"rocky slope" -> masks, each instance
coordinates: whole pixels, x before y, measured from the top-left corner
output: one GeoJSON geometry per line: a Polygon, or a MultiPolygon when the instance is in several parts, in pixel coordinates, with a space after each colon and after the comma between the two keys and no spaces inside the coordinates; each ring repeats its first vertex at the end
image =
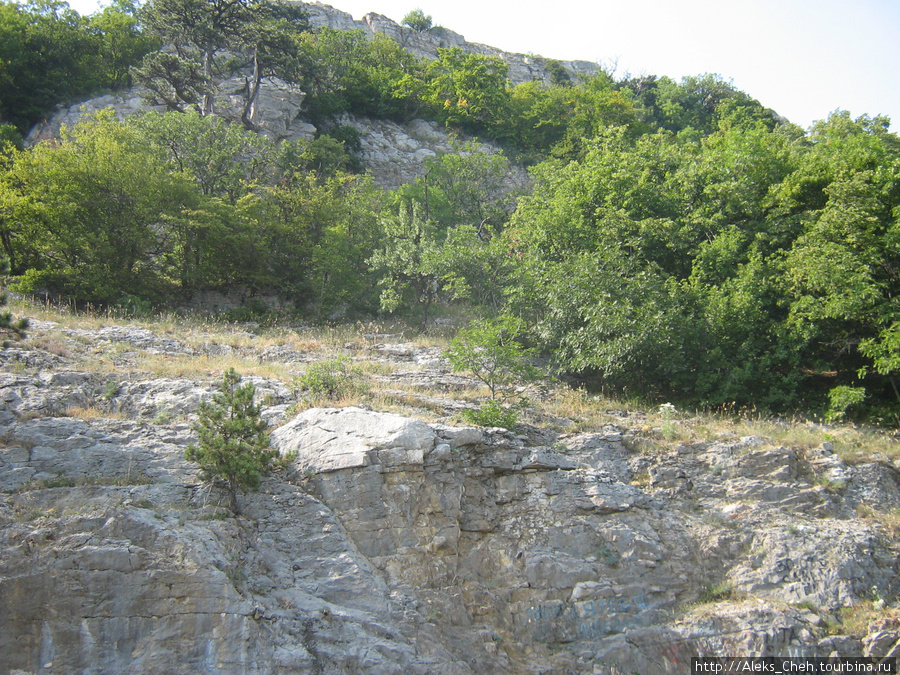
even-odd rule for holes
{"type": "MultiPolygon", "coordinates": [[[[340,122],[354,127],[360,134],[362,163],[378,184],[391,190],[424,174],[425,162],[429,157],[454,151],[454,143],[468,139],[455,139],[438,125],[424,120],[413,120],[407,124],[346,115],[340,122]]],[[[489,46],[467,42],[463,36],[443,28],[428,32],[417,33],[383,16],[371,13],[356,21],[351,15],[321,3],[297,3],[305,7],[313,28],[328,27],[339,30],[360,30],[367,35],[386,34],[421,58],[436,58],[438,48],[458,47],[464,51],[501,58],[509,65],[509,78],[514,82],[551,81],[546,60],[542,57],[508,53],[489,46]]],[[[261,85],[258,104],[252,120],[261,133],[276,141],[314,138],[317,128],[304,118],[304,94],[300,87],[274,77],[265,79],[261,85]]],[[[31,130],[26,140],[27,145],[58,138],[63,125],[70,128],[87,116],[109,108],[120,118],[152,110],[163,112],[166,107],[148,105],[139,86],[126,91],[104,95],[61,108],[48,119],[31,130]]],[[[238,72],[217,83],[214,113],[239,124],[244,109],[247,72],[238,72]]],[[[560,63],[572,76],[593,74],[601,68],[592,62],[567,62],[560,63]]],[[[488,144],[480,144],[483,152],[495,152],[496,148],[488,144]]]]}
{"type": "Polygon", "coordinates": [[[388,673],[688,673],[691,655],[897,655],[900,627],[893,607],[899,591],[895,510],[900,506],[897,467],[886,456],[847,465],[826,440],[790,447],[757,435],[671,443],[641,415],[608,411],[600,425],[534,411],[529,422],[511,431],[460,426],[453,419],[472,380],[449,372],[439,350],[366,331],[324,345],[301,330],[262,335],[253,330],[36,321],[28,341],[0,353],[0,673],[164,673],[225,672],[388,673]],[[219,489],[199,483],[196,468],[183,460],[198,402],[212,391],[222,369],[233,363],[255,383],[279,449],[299,452],[292,470],[267,477],[260,491],[243,497],[244,516],[233,518],[219,489]],[[312,360],[344,352],[368,372],[373,394],[340,407],[307,408],[295,379],[312,360]]]}

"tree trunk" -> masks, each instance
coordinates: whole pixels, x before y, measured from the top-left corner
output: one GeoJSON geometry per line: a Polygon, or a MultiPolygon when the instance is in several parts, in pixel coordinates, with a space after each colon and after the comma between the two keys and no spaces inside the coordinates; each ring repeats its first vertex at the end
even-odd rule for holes
{"type": "Polygon", "coordinates": [[[246,129],[257,132],[258,128],[254,120],[257,113],[257,107],[262,76],[262,74],[259,63],[258,50],[254,48],[253,59],[253,67],[252,82],[248,80],[247,89],[247,100],[241,118],[243,124],[246,129]]]}
{"type": "Polygon", "coordinates": [[[201,108],[200,112],[201,116],[206,116],[212,113],[213,109],[212,78],[212,51],[206,50],[203,54],[203,63],[204,93],[201,102],[201,108]]]}
{"type": "Polygon", "coordinates": [[[231,504],[231,510],[236,515],[240,515],[241,511],[238,499],[238,487],[236,479],[233,477],[229,477],[228,486],[231,504]]]}

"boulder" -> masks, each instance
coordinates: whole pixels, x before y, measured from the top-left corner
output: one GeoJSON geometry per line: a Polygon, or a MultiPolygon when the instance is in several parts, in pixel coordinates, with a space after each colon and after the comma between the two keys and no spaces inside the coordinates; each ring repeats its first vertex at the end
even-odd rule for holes
{"type": "Polygon", "coordinates": [[[376,451],[382,451],[386,464],[423,464],[425,454],[433,448],[437,437],[434,431],[423,422],[387,413],[379,413],[352,407],[342,409],[318,408],[305,411],[283,426],[271,433],[271,444],[283,454],[297,452],[297,464],[305,471],[320,473],[368,466],[379,462],[376,451]]]}

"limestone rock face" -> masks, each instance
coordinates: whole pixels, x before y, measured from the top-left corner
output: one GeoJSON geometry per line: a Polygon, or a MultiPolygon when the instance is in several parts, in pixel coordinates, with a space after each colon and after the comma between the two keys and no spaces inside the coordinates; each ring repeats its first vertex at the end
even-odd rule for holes
{"type": "MultiPolygon", "coordinates": [[[[897,534],[887,513],[900,502],[900,474],[889,460],[845,464],[827,442],[813,449],[781,446],[759,437],[645,447],[627,422],[570,434],[521,424],[516,431],[457,426],[447,417],[435,422],[357,407],[308,409],[293,415],[298,395],[277,379],[249,376],[270,412],[274,447],[297,454],[293,465],[264,479],[261,490],[241,496],[242,517],[232,516],[224,490],[200,482],[197,467],[183,460],[199,401],[215,389],[210,380],[141,372],[142,360],[223,354],[291,367],[310,358],[302,344],[253,346],[252,335],[238,329],[228,341],[166,336],[141,328],[111,326],[71,328],[35,321],[33,337],[0,355],[0,673],[179,673],[213,672],[290,673],[689,673],[691,657],[704,655],[895,656],[900,652],[900,624],[893,614],[900,592],[897,534]],[[865,609],[873,618],[869,627],[846,628],[835,618],[865,609]],[[108,373],[85,367],[100,349],[112,364],[108,373]]],[[[429,407],[464,385],[429,348],[371,337],[368,355],[399,370],[383,376],[390,386],[432,387],[429,407]]]]}
{"type": "MultiPolygon", "coordinates": [[[[339,123],[354,127],[360,134],[363,164],[373,175],[377,184],[393,189],[424,174],[426,160],[436,155],[453,151],[453,140],[447,131],[428,121],[413,120],[405,124],[346,115],[339,123]]],[[[339,30],[362,30],[366,35],[385,34],[421,58],[436,58],[438,48],[458,47],[466,51],[501,58],[509,65],[509,78],[515,83],[535,80],[549,83],[550,77],[546,58],[507,53],[488,46],[466,42],[462,36],[445,29],[417,33],[381,15],[369,14],[357,21],[351,15],[321,3],[300,3],[307,11],[313,28],[328,27],[339,30]]],[[[304,92],[298,86],[271,76],[262,81],[258,99],[249,119],[254,128],[274,141],[312,139],[319,130],[304,118],[304,92]]],[[[143,96],[147,93],[136,86],[127,91],[98,97],[59,109],[49,119],[33,128],[25,140],[28,145],[58,138],[63,125],[70,128],[89,115],[111,108],[119,119],[153,110],[162,112],[166,107],[149,105],[143,96]]],[[[246,104],[247,72],[237,72],[216,83],[212,113],[240,125],[246,104]]],[[[561,62],[562,66],[573,76],[594,74],[601,66],[585,62],[561,62]]],[[[477,150],[484,152],[495,152],[497,148],[483,143],[477,150]]],[[[522,170],[514,182],[528,181],[522,170]]]]}
{"type": "Polygon", "coordinates": [[[312,409],[304,412],[271,434],[272,445],[284,454],[296,452],[298,462],[304,469],[317,473],[369,466],[373,463],[388,466],[422,465],[426,454],[434,446],[435,434],[424,422],[386,413],[378,413],[352,407],[344,409],[312,409]]]}

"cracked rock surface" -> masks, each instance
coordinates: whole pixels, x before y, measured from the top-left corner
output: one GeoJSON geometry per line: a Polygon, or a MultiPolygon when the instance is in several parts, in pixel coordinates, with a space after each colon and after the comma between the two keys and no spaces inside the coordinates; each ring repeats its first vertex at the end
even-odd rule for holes
{"type": "Polygon", "coordinates": [[[853,631],[832,618],[857,607],[893,606],[900,591],[896,534],[880,520],[859,514],[900,507],[900,474],[889,460],[845,464],[827,441],[812,449],[777,445],[760,436],[641,446],[630,418],[588,430],[522,425],[512,431],[465,426],[432,411],[466,404],[453,397],[472,382],[449,371],[438,350],[400,341],[376,344],[352,358],[376,364],[386,387],[410,386],[421,399],[424,414],[385,412],[362,406],[294,408],[304,397],[290,378],[316,357],[298,341],[275,345],[244,332],[225,344],[209,336],[174,336],[129,326],[68,328],[36,321],[30,339],[1,353],[0,394],[0,673],[370,673],[689,673],[691,656],[885,656],[900,653],[900,620],[888,613],[853,631]],[[263,368],[280,366],[285,376],[249,375],[270,414],[273,447],[297,454],[290,468],[267,477],[259,491],[241,496],[243,515],[231,515],[224,492],[199,481],[197,468],[183,460],[200,400],[213,393],[215,376],[172,374],[169,360],[208,359],[220,346],[263,368]],[[143,369],[163,358],[167,373],[143,369]]]}

